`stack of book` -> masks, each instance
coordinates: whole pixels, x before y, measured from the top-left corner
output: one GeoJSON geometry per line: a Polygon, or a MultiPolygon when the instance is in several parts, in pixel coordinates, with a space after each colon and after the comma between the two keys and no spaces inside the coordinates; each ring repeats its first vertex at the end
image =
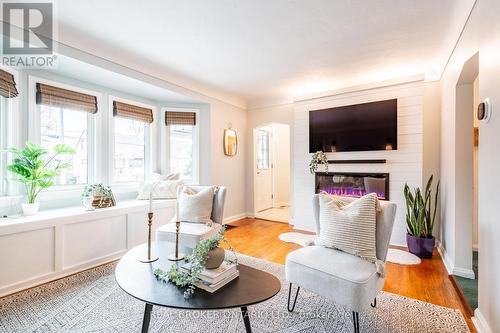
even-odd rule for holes
{"type": "MultiPolygon", "coordinates": [[[[207,291],[213,293],[227,284],[239,276],[239,272],[237,268],[237,265],[233,263],[223,262],[221,266],[215,269],[207,269],[203,270],[199,276],[200,280],[194,284],[196,287],[207,291]]],[[[180,267],[185,270],[190,270],[190,264],[188,263],[180,267]]]]}

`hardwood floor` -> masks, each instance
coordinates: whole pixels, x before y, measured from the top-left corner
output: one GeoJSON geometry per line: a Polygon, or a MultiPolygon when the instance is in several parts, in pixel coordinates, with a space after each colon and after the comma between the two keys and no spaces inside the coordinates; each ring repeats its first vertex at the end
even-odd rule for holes
{"type": "MultiPolygon", "coordinates": [[[[404,296],[447,307],[459,309],[465,317],[471,332],[476,332],[471,320],[467,314],[467,310],[463,304],[450,279],[437,250],[433,259],[424,259],[420,265],[402,265],[391,263],[386,263],[387,275],[384,290],[404,296]]],[[[284,242],[278,239],[279,234],[292,231],[288,224],[254,219],[244,219],[231,223],[225,234],[230,240],[232,245],[236,252],[263,259],[284,265],[286,255],[291,251],[301,247],[297,245],[284,242]]]]}

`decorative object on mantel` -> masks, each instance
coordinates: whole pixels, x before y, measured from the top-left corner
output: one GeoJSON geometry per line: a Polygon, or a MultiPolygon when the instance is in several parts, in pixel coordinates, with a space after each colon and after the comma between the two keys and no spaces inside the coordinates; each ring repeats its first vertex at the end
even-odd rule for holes
{"type": "Polygon", "coordinates": [[[92,198],[91,203],[92,208],[106,208],[115,206],[116,202],[112,191],[110,186],[106,186],[101,183],[96,184],[90,184],[86,186],[82,194],[82,203],[87,210],[91,210],[86,204],[88,199],[85,198],[92,198]]]}
{"type": "MultiPolygon", "coordinates": [[[[186,257],[185,261],[189,264],[180,269],[178,265],[172,265],[169,271],[164,271],[160,268],[155,269],[154,274],[159,280],[166,282],[170,282],[181,288],[187,288],[184,292],[184,297],[188,298],[192,296],[196,288],[196,285],[200,286],[199,283],[203,283],[203,278],[208,268],[214,269],[218,268],[225,260],[231,265],[237,265],[237,258],[232,247],[229,246],[229,240],[224,235],[225,227],[221,227],[216,234],[209,238],[201,240],[194,249],[192,254],[186,257]],[[229,247],[229,251],[233,253],[234,259],[226,259],[224,249],[218,250],[221,242],[225,243],[229,247]]],[[[230,282],[230,280],[225,282],[230,282]]]]}
{"type": "Polygon", "coordinates": [[[325,153],[322,151],[317,151],[316,153],[312,154],[312,156],[311,160],[309,164],[310,172],[311,174],[315,174],[320,164],[324,166],[325,168],[326,173],[328,173],[329,166],[329,162],[327,157],[325,153]]]}
{"type": "Polygon", "coordinates": [[[437,203],[439,192],[440,182],[437,183],[434,201],[434,209],[431,216],[432,196],[432,186],[433,176],[431,176],[426,185],[425,192],[422,192],[420,188],[415,188],[412,193],[407,183],[404,188],[404,194],[406,202],[407,242],[409,252],[414,254],[421,258],[432,258],[435,241],[433,234],[433,230],[437,208],[437,203]]]}
{"type": "Polygon", "coordinates": [[[143,263],[150,263],[158,260],[160,258],[157,256],[152,257],[152,235],[153,211],[153,196],[152,192],[150,192],[149,201],[149,210],[147,216],[148,237],[147,244],[147,257],[145,258],[140,258],[139,261],[143,263]]]}
{"type": "Polygon", "coordinates": [[[223,141],[224,150],[224,154],[227,156],[235,156],[237,152],[237,136],[236,131],[231,128],[231,124],[229,124],[229,128],[224,130],[223,141]]]}
{"type": "Polygon", "coordinates": [[[54,178],[60,175],[61,171],[70,167],[71,164],[59,158],[62,156],[74,154],[74,149],[64,144],[58,144],[53,147],[54,154],[45,159],[48,152],[45,148],[39,145],[28,142],[22,150],[14,148],[7,149],[6,151],[14,155],[12,164],[7,166],[7,170],[17,175],[16,181],[24,184],[27,194],[28,204],[22,204],[23,214],[29,217],[38,213],[40,203],[35,200],[41,191],[54,185],[54,178]]]}

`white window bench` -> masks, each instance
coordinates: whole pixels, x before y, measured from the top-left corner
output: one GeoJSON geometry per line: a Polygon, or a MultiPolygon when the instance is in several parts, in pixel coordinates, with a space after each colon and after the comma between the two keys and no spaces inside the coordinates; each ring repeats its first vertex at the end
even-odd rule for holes
{"type": "MultiPolygon", "coordinates": [[[[78,207],[42,211],[36,216],[13,219],[6,218],[0,219],[0,297],[30,287],[59,278],[118,259],[129,249],[147,241],[147,219],[148,201],[130,200],[118,202],[117,206],[88,212],[78,207]]],[[[154,211],[153,230],[169,222],[174,215],[176,200],[154,200],[154,211]]]]}

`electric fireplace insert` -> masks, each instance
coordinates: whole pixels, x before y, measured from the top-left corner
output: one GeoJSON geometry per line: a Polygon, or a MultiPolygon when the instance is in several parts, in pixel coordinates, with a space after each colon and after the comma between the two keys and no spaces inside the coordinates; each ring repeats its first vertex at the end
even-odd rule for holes
{"type": "Polygon", "coordinates": [[[363,173],[341,172],[317,172],[315,175],[315,193],[319,193],[323,191],[332,194],[341,196],[358,197],[371,193],[376,193],[378,198],[381,200],[389,200],[389,173],[363,173]]]}

